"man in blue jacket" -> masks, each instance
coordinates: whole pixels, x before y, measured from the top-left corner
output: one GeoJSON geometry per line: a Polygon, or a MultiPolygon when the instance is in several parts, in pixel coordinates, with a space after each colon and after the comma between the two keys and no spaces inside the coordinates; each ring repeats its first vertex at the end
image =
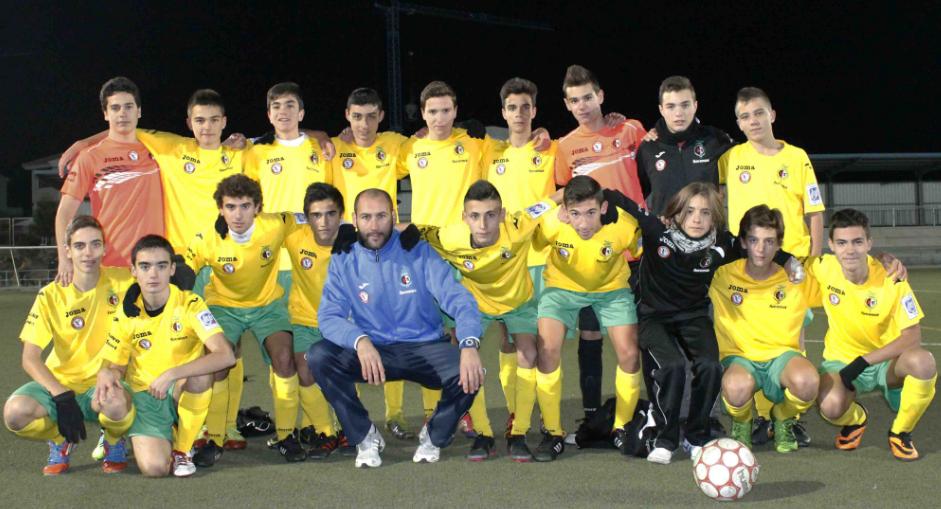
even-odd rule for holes
{"type": "Polygon", "coordinates": [[[318,342],[307,352],[308,363],[326,398],[333,407],[351,444],[357,444],[356,467],[380,467],[384,441],[358,397],[354,383],[381,384],[388,380],[409,380],[430,388],[442,388],[442,397],[435,412],[421,431],[413,462],[438,462],[441,448],[451,443],[459,419],[468,411],[485,375],[477,350],[481,333],[478,306],[471,294],[454,279],[452,268],[423,240],[409,251],[402,247],[398,232],[393,230],[394,213],[391,198],[379,189],[366,189],[355,199],[353,223],[357,229],[358,240],[349,252],[335,253],[331,260],[318,314],[321,331],[327,341],[318,342]],[[459,345],[455,347],[444,330],[438,307],[455,318],[459,345]]]}

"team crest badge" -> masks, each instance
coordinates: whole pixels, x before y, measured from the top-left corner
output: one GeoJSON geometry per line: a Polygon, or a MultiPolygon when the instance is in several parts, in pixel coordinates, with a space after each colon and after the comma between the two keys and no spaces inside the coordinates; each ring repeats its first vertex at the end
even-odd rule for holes
{"type": "Polygon", "coordinates": [[[496,172],[498,175],[502,175],[505,173],[506,169],[505,164],[501,163],[496,168],[496,172]]]}
{"type": "Polygon", "coordinates": [[[423,169],[427,167],[428,162],[426,157],[420,157],[417,162],[418,167],[423,169]]]}
{"type": "Polygon", "coordinates": [[[81,316],[77,316],[72,319],[71,324],[71,325],[74,329],[79,330],[83,328],[85,324],[84,320],[81,316]]]}
{"type": "Polygon", "coordinates": [[[221,157],[221,160],[224,165],[228,165],[229,164],[231,160],[227,153],[223,153],[221,157]]]}
{"type": "Polygon", "coordinates": [[[262,250],[262,254],[261,255],[264,260],[269,260],[272,256],[272,252],[269,246],[264,246],[262,250]]]}
{"type": "Polygon", "coordinates": [[[342,166],[346,169],[348,170],[352,168],[354,164],[353,160],[350,158],[344,158],[342,162],[342,166]]]}
{"type": "Polygon", "coordinates": [[[309,270],[313,265],[313,261],[308,257],[303,257],[301,260],[301,265],[304,270],[309,270]]]}
{"type": "Polygon", "coordinates": [[[400,276],[400,283],[403,287],[407,288],[411,286],[412,284],[412,280],[409,273],[407,271],[403,271],[400,276]]]}
{"type": "Polygon", "coordinates": [[[367,292],[365,291],[361,291],[357,294],[362,303],[367,304],[368,304],[369,296],[367,292]]]}
{"type": "Polygon", "coordinates": [[[741,305],[743,301],[743,296],[739,293],[734,291],[731,295],[730,299],[733,304],[737,305],[741,305]]]}
{"type": "Polygon", "coordinates": [[[559,248],[558,251],[559,255],[564,258],[568,258],[570,253],[569,252],[567,249],[563,248],[559,248]]]}
{"type": "Polygon", "coordinates": [[[534,166],[538,166],[542,164],[542,160],[540,156],[537,154],[532,158],[532,162],[534,166]]]}
{"type": "Polygon", "coordinates": [[[840,303],[840,299],[838,295],[832,292],[829,296],[829,300],[832,305],[837,305],[840,303]]]}
{"type": "Polygon", "coordinates": [[[381,146],[377,148],[376,156],[377,160],[382,161],[386,160],[386,153],[381,146]]]}
{"type": "Polygon", "coordinates": [[[309,159],[311,163],[315,165],[319,163],[319,158],[316,152],[312,152],[309,159]]]}
{"type": "Polygon", "coordinates": [[[779,286],[775,291],[773,295],[774,300],[778,303],[781,303],[786,297],[786,295],[785,290],[783,286],[779,286]]]}
{"type": "Polygon", "coordinates": [[[866,298],[865,303],[866,307],[870,309],[872,309],[876,306],[878,302],[875,296],[871,295],[866,298]]]}
{"type": "Polygon", "coordinates": [[[659,246],[657,250],[657,254],[662,258],[669,258],[671,255],[671,250],[666,246],[659,246]]]}
{"type": "Polygon", "coordinates": [[[616,139],[613,141],[613,145],[616,149],[620,148],[622,143],[620,139],[616,139]]]}
{"type": "Polygon", "coordinates": [[[145,350],[149,350],[152,346],[151,342],[147,339],[142,339],[139,343],[140,347],[145,350]]]}
{"type": "Polygon", "coordinates": [[[458,142],[455,146],[454,151],[457,155],[461,155],[464,154],[465,150],[462,144],[458,142]]]}
{"type": "Polygon", "coordinates": [[[184,172],[188,174],[191,174],[195,172],[196,168],[195,164],[191,162],[187,162],[184,166],[184,172]]]}
{"type": "Polygon", "coordinates": [[[111,294],[110,296],[109,294],[108,302],[111,306],[115,306],[119,303],[119,299],[117,295],[115,294],[111,294]]]}
{"type": "Polygon", "coordinates": [[[470,260],[466,260],[463,262],[463,266],[468,270],[472,270],[474,269],[474,265],[472,261],[470,260]]]}
{"type": "Polygon", "coordinates": [[[128,155],[129,159],[133,161],[137,161],[139,159],[139,155],[138,152],[134,151],[130,151],[128,155]]]}
{"type": "Polygon", "coordinates": [[[667,165],[666,161],[662,159],[658,159],[655,164],[655,167],[657,171],[663,171],[666,167],[667,165]]]}
{"type": "Polygon", "coordinates": [[[779,178],[783,179],[787,178],[789,174],[788,175],[787,166],[783,166],[778,170],[778,174],[779,178]]]}
{"type": "Polygon", "coordinates": [[[513,254],[510,250],[505,247],[501,247],[501,257],[506,260],[508,260],[512,258],[513,254]]]}
{"type": "Polygon", "coordinates": [[[746,184],[751,180],[751,176],[749,172],[747,171],[743,171],[739,176],[739,180],[744,184],[746,184]]]}
{"type": "Polygon", "coordinates": [[[596,142],[592,145],[592,150],[597,153],[601,151],[603,147],[602,143],[600,141],[596,142]]]}
{"type": "Polygon", "coordinates": [[[611,243],[607,241],[606,241],[600,251],[602,257],[606,258],[610,256],[612,253],[611,243]]]}
{"type": "Polygon", "coordinates": [[[700,158],[704,157],[705,155],[705,149],[703,143],[699,140],[695,145],[693,149],[693,151],[694,155],[700,158]]]}
{"type": "Polygon", "coordinates": [[[280,174],[282,171],[282,165],[279,163],[274,163],[271,167],[271,172],[276,175],[280,174]]]}
{"type": "Polygon", "coordinates": [[[701,259],[699,264],[701,268],[707,268],[711,266],[713,262],[713,258],[711,253],[707,252],[701,259]]]}
{"type": "Polygon", "coordinates": [[[233,264],[229,263],[227,263],[223,265],[223,271],[226,273],[230,274],[235,272],[235,268],[233,264]]]}
{"type": "Polygon", "coordinates": [[[179,332],[183,329],[182,323],[178,321],[174,321],[171,326],[171,329],[175,332],[179,332]]]}

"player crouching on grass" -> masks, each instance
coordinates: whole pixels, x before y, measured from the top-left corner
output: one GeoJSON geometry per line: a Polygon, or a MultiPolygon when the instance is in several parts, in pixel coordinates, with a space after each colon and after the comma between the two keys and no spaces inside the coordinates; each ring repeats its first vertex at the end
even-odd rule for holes
{"type": "Polygon", "coordinates": [[[857,400],[858,394],[879,390],[897,415],[888,434],[889,449],[898,460],[909,461],[920,459],[912,440],[911,433],[933,399],[937,377],[936,363],[932,354],[921,346],[920,321],[924,315],[907,281],[895,281],[878,261],[869,255],[872,245],[868,217],[855,209],[844,209],[834,214],[830,220],[829,246],[833,254],[820,257],[807,265],[808,272],[819,284],[829,326],[825,339],[818,400],[821,414],[829,423],[842,427],[834,442],[837,449],[853,450],[858,447],[868,422],[868,412],[857,400]]]}
{"type": "Polygon", "coordinates": [[[725,371],[722,378],[722,399],[732,420],[731,437],[751,448],[753,394],[760,389],[774,405],[771,412],[774,428],[774,440],[777,453],[797,451],[798,443],[793,430],[796,416],[806,411],[814,402],[819,388],[819,375],[811,362],[801,354],[800,335],[807,308],[820,305],[820,292],[815,280],[791,284],[785,270],[772,261],[784,238],[784,221],[780,212],[759,204],[744,213],[739,228],[739,240],[748,257],[723,266],[716,271],[709,292],[714,308],[715,329],[720,355],[725,371]]]}
{"type": "Polygon", "coordinates": [[[131,278],[126,268],[101,267],[105,246],[102,227],[94,217],[82,215],[74,218],[66,228],[64,253],[74,271],[67,286],[51,283],[40,290],[19,336],[23,343],[22,364],[24,371],[33,379],[14,392],[4,405],[4,424],[10,431],[26,439],[47,441],[50,449],[48,464],[43,468],[44,475],[57,475],[68,471],[71,451],[79,441],[87,437],[83,420],[99,422],[105,430],[105,453],[103,469],[108,474],[126,469],[127,461],[123,437],[132,424],[134,413],[129,399],[119,396],[102,401],[94,396],[95,378],[103,363],[99,354],[104,345],[113,315],[119,304],[118,294],[130,284],[131,278]],[[42,353],[51,342],[51,352],[43,364],[42,353]]]}
{"type": "Polygon", "coordinates": [[[149,477],[163,477],[171,472],[178,477],[190,476],[197,470],[187,454],[204,422],[210,403],[213,373],[233,366],[236,358],[213,315],[199,296],[169,283],[176,266],[171,260],[174,252],[169,242],[161,236],[149,235],[137,241],[131,252],[132,272],[138,282],[127,291],[122,307],[115,317],[102,354],[106,364],[98,374],[95,399],[104,403],[112,399],[133,401],[133,408],[127,407],[126,415],[136,415],[129,431],[137,464],[142,474],[149,477]],[[132,393],[127,394],[122,378],[132,393]]]}

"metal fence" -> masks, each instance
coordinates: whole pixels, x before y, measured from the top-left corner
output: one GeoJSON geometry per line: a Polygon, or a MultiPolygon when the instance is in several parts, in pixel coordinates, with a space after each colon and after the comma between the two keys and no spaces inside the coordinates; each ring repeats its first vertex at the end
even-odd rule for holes
{"type": "Polygon", "coordinates": [[[57,255],[55,246],[0,246],[0,288],[34,288],[43,286],[54,280],[57,273],[57,255]]]}

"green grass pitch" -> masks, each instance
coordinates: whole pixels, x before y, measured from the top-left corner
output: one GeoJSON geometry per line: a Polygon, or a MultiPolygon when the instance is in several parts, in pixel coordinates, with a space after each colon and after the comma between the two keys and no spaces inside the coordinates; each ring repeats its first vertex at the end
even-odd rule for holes
{"type": "MultiPolygon", "coordinates": [[[[612,451],[581,451],[569,447],[556,463],[545,464],[516,464],[507,459],[504,442],[498,438],[499,457],[476,465],[463,459],[471,442],[459,436],[436,465],[412,465],[411,456],[416,444],[397,441],[389,436],[382,468],[365,471],[354,469],[352,459],[333,457],[325,462],[285,463],[276,452],[265,447],[263,438],[251,439],[247,451],[227,452],[214,468],[200,470],[192,479],[142,479],[133,465],[123,474],[105,475],[90,457],[93,441],[83,442],[73,454],[71,472],[57,478],[44,478],[40,472],[48,454],[45,444],[23,441],[8,432],[0,432],[0,471],[3,505],[9,507],[317,507],[528,507],[687,506],[713,504],[693,485],[690,460],[677,456],[670,466],[655,465],[638,458],[624,458],[612,451]]],[[[892,417],[877,393],[862,397],[873,414],[860,450],[847,453],[833,449],[834,430],[813,411],[804,419],[813,438],[811,447],[786,455],[777,454],[769,444],[755,449],[761,468],[759,481],[744,502],[768,506],[936,506],[936,485],[941,465],[941,408],[936,401],[928,410],[913,436],[923,459],[913,463],[900,463],[889,454],[885,437],[892,417]]],[[[18,333],[35,292],[0,292],[0,322],[6,323],[0,349],[0,393],[7,395],[28,379],[21,367],[18,333]]],[[[909,277],[927,316],[922,323],[924,345],[937,356],[941,351],[941,270],[913,270],[909,277]]],[[[267,377],[254,341],[243,342],[247,379],[242,406],[257,405],[272,409],[267,377]]],[[[485,340],[482,353],[490,374],[486,381],[488,406],[495,430],[499,436],[507,415],[497,373],[497,344],[485,340]]],[[[570,342],[564,351],[564,425],[573,431],[580,412],[575,344],[570,342]]],[[[807,333],[809,356],[819,362],[827,319],[820,311],[807,333]]],[[[406,384],[406,411],[410,427],[417,430],[421,423],[420,391],[416,385],[406,384]]],[[[362,396],[374,419],[382,426],[383,406],[381,390],[364,385],[362,396]]],[[[614,353],[605,347],[605,394],[613,394],[614,353]]],[[[534,447],[539,436],[531,434],[528,441],[534,447]]],[[[89,425],[90,440],[98,431],[89,425]]]]}

